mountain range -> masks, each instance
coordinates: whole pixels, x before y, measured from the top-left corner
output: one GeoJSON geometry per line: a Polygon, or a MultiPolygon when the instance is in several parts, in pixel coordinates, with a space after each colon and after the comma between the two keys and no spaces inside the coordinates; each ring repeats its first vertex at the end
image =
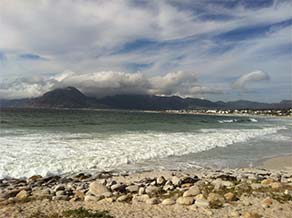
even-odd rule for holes
{"type": "Polygon", "coordinates": [[[176,96],[167,96],[145,95],[121,95],[109,96],[98,99],[93,97],[86,96],[75,87],[68,87],[66,88],[60,88],[47,92],[40,97],[32,98],[9,100],[0,99],[0,107],[12,107],[35,108],[89,108],[112,109],[144,110],[171,110],[194,109],[287,109],[292,108],[292,100],[284,100],[279,103],[263,103],[243,100],[227,102],[219,101],[215,102],[197,98],[184,98],[176,96]]]}

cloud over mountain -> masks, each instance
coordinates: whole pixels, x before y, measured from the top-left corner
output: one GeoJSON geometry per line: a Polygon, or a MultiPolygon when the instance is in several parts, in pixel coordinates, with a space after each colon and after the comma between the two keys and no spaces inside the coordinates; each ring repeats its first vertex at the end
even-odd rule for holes
{"type": "Polygon", "coordinates": [[[220,93],[223,91],[212,88],[203,87],[198,83],[198,79],[196,73],[185,72],[181,71],[169,73],[163,76],[147,76],[139,72],[135,73],[131,73],[107,71],[81,74],[67,70],[60,74],[41,76],[33,78],[24,78],[8,83],[2,83],[0,87],[0,98],[14,98],[35,97],[40,95],[47,91],[57,88],[61,88],[69,86],[76,87],[89,96],[99,97],[110,96],[120,94],[133,94],[168,95],[193,96],[208,93],[220,93]]]}

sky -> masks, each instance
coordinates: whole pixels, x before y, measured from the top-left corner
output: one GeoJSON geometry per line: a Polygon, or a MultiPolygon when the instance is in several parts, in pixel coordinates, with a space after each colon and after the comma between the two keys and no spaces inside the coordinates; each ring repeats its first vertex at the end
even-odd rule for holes
{"type": "Polygon", "coordinates": [[[173,95],[227,101],[242,99],[265,102],[278,102],[284,99],[292,99],[292,0],[132,0],[0,0],[0,99],[13,99],[37,97],[52,89],[73,86],[90,96],[99,97],[120,94],[146,94],[166,96],[173,95]]]}

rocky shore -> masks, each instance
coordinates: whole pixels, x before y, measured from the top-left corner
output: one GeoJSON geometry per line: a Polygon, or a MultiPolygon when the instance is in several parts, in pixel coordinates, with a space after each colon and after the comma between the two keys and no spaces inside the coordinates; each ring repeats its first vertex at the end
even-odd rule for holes
{"type": "Polygon", "coordinates": [[[110,215],[114,217],[220,217],[242,217],[246,218],[269,217],[291,217],[292,211],[292,170],[281,170],[247,169],[225,169],[221,170],[209,169],[193,169],[182,171],[156,171],[121,175],[111,172],[103,172],[93,175],[82,173],[70,176],[54,176],[44,178],[36,175],[26,179],[0,179],[0,217],[62,217],[62,212],[69,209],[84,208],[95,210],[108,210],[110,215]]]}

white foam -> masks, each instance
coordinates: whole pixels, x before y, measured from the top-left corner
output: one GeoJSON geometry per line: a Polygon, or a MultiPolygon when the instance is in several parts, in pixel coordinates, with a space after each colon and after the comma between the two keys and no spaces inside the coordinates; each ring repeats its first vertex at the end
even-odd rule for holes
{"type": "Polygon", "coordinates": [[[103,170],[108,169],[114,169],[123,164],[134,163],[144,160],[159,158],[163,158],[172,155],[177,156],[209,150],[216,147],[222,147],[254,138],[274,133],[286,127],[270,127],[272,128],[252,129],[243,129],[239,130],[231,129],[213,129],[203,130],[199,132],[185,132],[169,133],[146,131],[148,132],[137,132],[133,131],[120,134],[102,135],[97,133],[75,134],[70,133],[30,132],[23,134],[16,134],[15,129],[13,135],[5,134],[0,139],[0,151],[1,155],[0,164],[0,178],[7,177],[26,177],[38,174],[45,176],[49,174],[56,174],[86,171],[94,168],[103,170]]]}
{"type": "Polygon", "coordinates": [[[231,123],[239,121],[236,119],[229,119],[227,120],[218,120],[219,123],[231,123]]]}

